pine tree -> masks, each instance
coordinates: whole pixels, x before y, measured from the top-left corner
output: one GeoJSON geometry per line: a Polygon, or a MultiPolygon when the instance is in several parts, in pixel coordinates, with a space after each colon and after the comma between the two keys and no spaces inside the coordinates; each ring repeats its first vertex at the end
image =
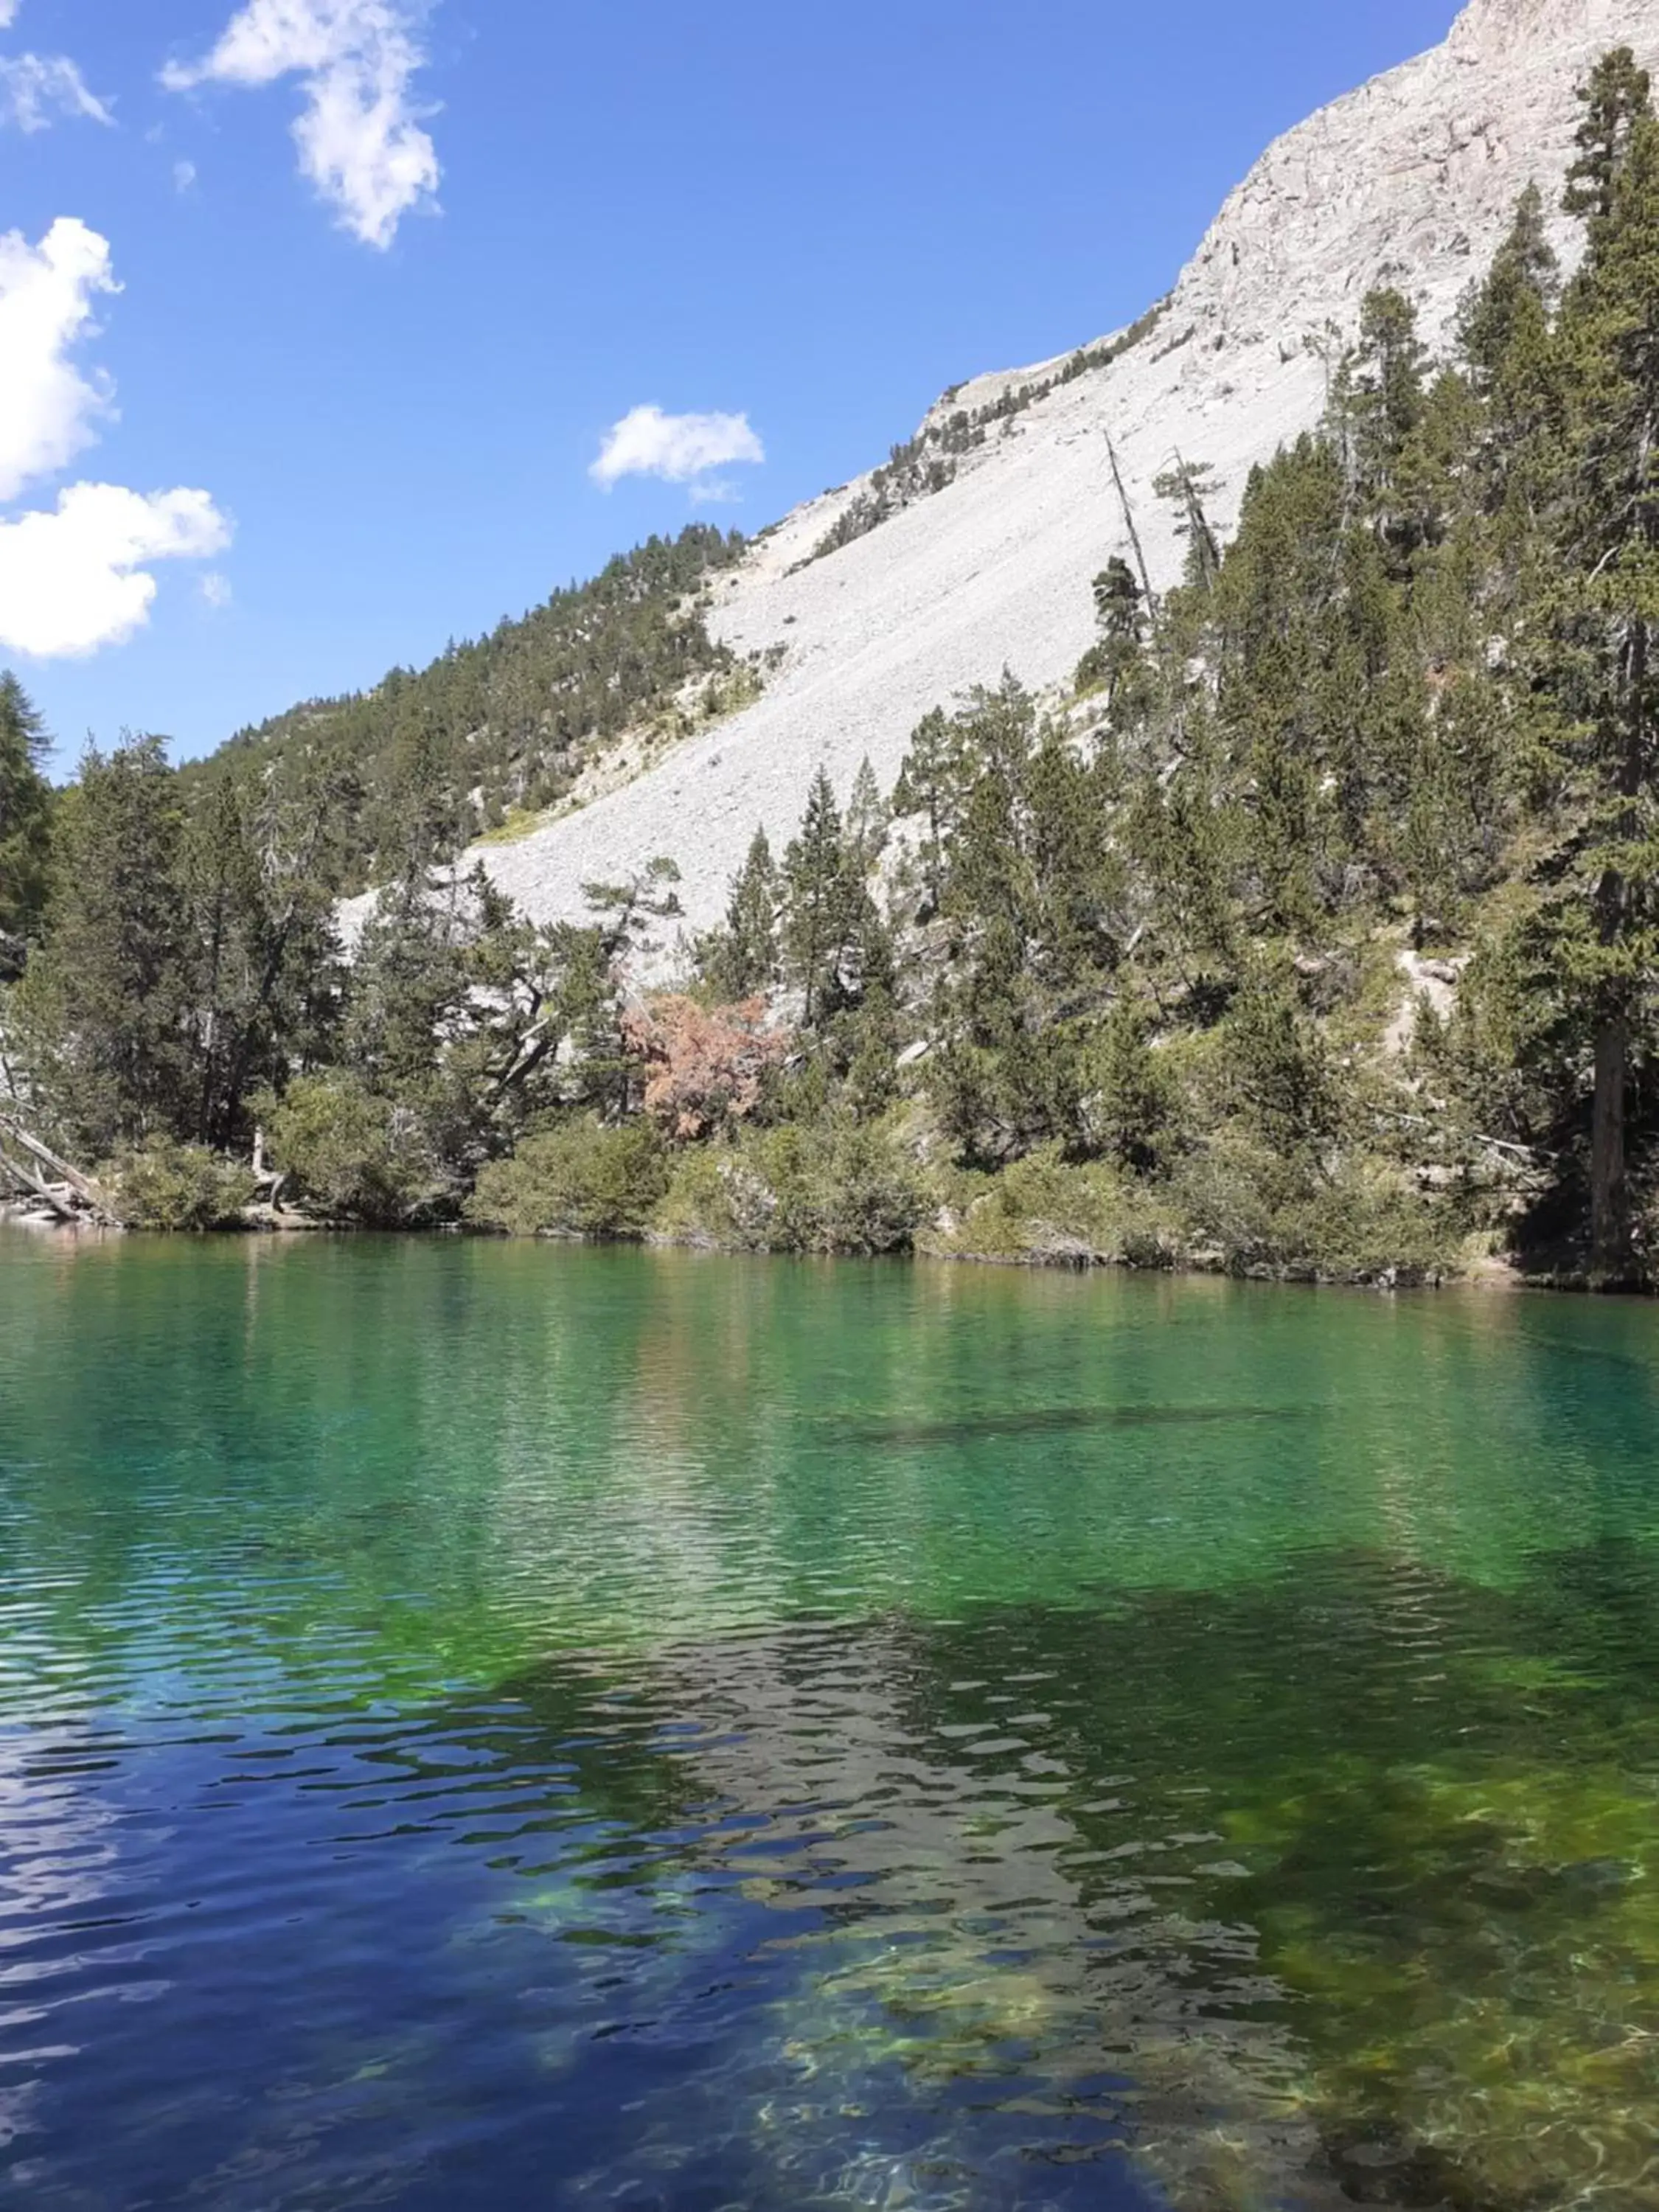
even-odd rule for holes
{"type": "Polygon", "coordinates": [[[1562,433],[1562,392],[1553,330],[1559,268],[1546,230],[1542,195],[1531,185],[1521,198],[1512,227],[1484,282],[1472,288],[1463,301],[1459,321],[1459,348],[1478,410],[1466,448],[1480,514],[1489,522],[1487,538],[1496,571],[1489,580],[1511,610],[1535,593],[1547,543],[1537,520],[1549,503],[1562,433]]]}
{"type": "Polygon", "coordinates": [[[243,823],[258,869],[261,892],[257,969],[250,972],[238,1028],[227,1055],[212,1142],[231,1146],[243,1127],[245,1101],[255,1083],[283,1086],[291,1071],[314,1066],[331,1056],[336,1045],[343,988],[343,953],[336,913],[347,866],[356,775],[349,768],[321,753],[301,757],[256,781],[243,804],[243,823]]]}
{"type": "Polygon", "coordinates": [[[1557,286],[1559,262],[1547,234],[1543,197],[1536,184],[1530,184],[1519,199],[1512,224],[1484,280],[1471,287],[1461,304],[1457,331],[1460,351],[1482,397],[1490,397],[1498,387],[1517,345],[1534,349],[1547,335],[1550,309],[1557,286]]]}
{"type": "Polygon", "coordinates": [[[846,835],[852,865],[861,879],[867,877],[879,858],[886,842],[891,813],[867,755],[861,761],[849,795],[846,819],[846,835]]]}
{"type": "Polygon", "coordinates": [[[1108,716],[1116,719],[1142,664],[1146,621],[1145,595],[1130,567],[1115,555],[1093,580],[1092,591],[1099,638],[1078,666],[1076,680],[1080,689],[1098,684],[1104,686],[1108,716]]]}
{"type": "Polygon", "coordinates": [[[1587,173],[1573,181],[1575,205],[1597,192],[1586,259],[1565,301],[1559,339],[1570,405],[1557,544],[1564,577],[1555,597],[1555,688],[1568,732],[1566,747],[1581,812],[1575,870],[1583,900],[1562,910],[1562,950],[1589,1017],[1594,1066],[1590,1176],[1592,1263],[1604,1278],[1624,1279],[1632,1264],[1626,1127],[1632,1060],[1659,952],[1659,126],[1647,101],[1645,79],[1619,54],[1607,58],[1587,88],[1587,173]],[[1595,164],[1612,159],[1610,178],[1595,164]]]}
{"type": "Polygon", "coordinates": [[[861,889],[850,864],[842,817],[826,772],[821,766],[810,790],[801,830],[787,850],[783,868],[784,902],[781,939],[786,975],[803,994],[803,1019],[809,1029],[832,1015],[846,1000],[843,962],[860,911],[861,889]]]}
{"type": "Polygon", "coordinates": [[[898,1018],[896,999],[898,982],[896,951],[892,933],[866,891],[855,931],[854,955],[857,982],[857,1006],[844,1020],[848,1093],[856,1115],[866,1119],[877,1117],[891,1103],[897,1092],[898,1018]]]}
{"type": "Polygon", "coordinates": [[[49,746],[42,720],[15,675],[0,672],[0,981],[21,971],[26,945],[39,931],[46,908],[50,856],[52,795],[42,769],[49,746]]]}
{"type": "Polygon", "coordinates": [[[1121,861],[1108,843],[1095,775],[1061,732],[1039,723],[1035,699],[1010,675],[997,688],[973,692],[955,722],[959,756],[969,775],[945,872],[941,912],[951,930],[951,960],[934,990],[933,1024],[943,1047],[930,1063],[930,1084],[945,1125],[970,1155],[988,1163],[1006,1159],[1054,1137],[1071,1142],[1079,1132],[1081,1089],[1078,1016],[1099,989],[1102,971],[1113,957],[1121,861]]]}
{"type": "MultiPolygon", "coordinates": [[[[1352,532],[1340,465],[1329,442],[1306,436],[1250,477],[1238,531],[1215,595],[1216,622],[1224,644],[1217,657],[1217,756],[1210,764],[1233,800],[1265,927],[1276,933],[1315,933],[1328,884],[1338,881],[1356,820],[1364,812],[1364,743],[1353,725],[1380,658],[1373,638],[1377,552],[1365,533],[1352,532]]],[[[1190,809],[1185,825],[1196,862],[1207,867],[1218,840],[1190,809]]],[[[1213,906],[1213,885],[1201,901],[1213,906]]]]}
{"type": "Polygon", "coordinates": [[[1249,1120],[1270,1145],[1287,1155],[1316,1145],[1332,1135],[1339,1114],[1332,1068],[1321,1037],[1299,1008],[1290,977],[1276,967],[1264,963],[1249,972],[1224,1025],[1227,1066],[1249,1120]]]}
{"type": "Polygon", "coordinates": [[[204,1143],[230,1150],[249,1136],[245,1100],[256,1085],[281,1093],[292,1067],[313,1061],[329,1045],[342,985],[341,957],[333,911],[338,887],[340,820],[326,781],[298,763],[291,772],[254,781],[222,766],[196,793],[184,846],[183,867],[191,963],[191,1027],[198,1104],[193,1133],[204,1143]]]}
{"type": "Polygon", "coordinates": [[[373,811],[377,871],[382,880],[395,880],[414,890],[434,867],[451,859],[463,839],[465,809],[459,791],[452,737],[436,714],[411,702],[400,713],[389,750],[385,781],[373,811]]]}
{"type": "Polygon", "coordinates": [[[1103,639],[1114,641],[1129,640],[1139,642],[1144,622],[1144,596],[1131,568],[1121,556],[1113,556],[1093,581],[1092,590],[1097,621],[1103,639]]]}
{"type": "Polygon", "coordinates": [[[1177,452],[1170,466],[1154,479],[1153,494],[1175,507],[1175,534],[1187,540],[1186,582],[1194,591],[1206,592],[1214,586],[1221,564],[1221,546],[1206,514],[1204,501],[1213,495],[1217,487],[1208,464],[1189,464],[1177,452]]]}
{"type": "Polygon", "coordinates": [[[1502,708],[1492,684],[1482,677],[1465,673],[1443,684],[1431,713],[1425,702],[1414,703],[1406,732],[1404,787],[1395,822],[1395,847],[1411,900],[1413,941],[1421,945],[1433,927],[1443,933],[1459,923],[1465,898],[1486,879],[1496,856],[1507,799],[1500,741],[1502,708]]]}
{"type": "Polygon", "coordinates": [[[1091,1040],[1086,1062],[1087,1100],[1084,1111],[1089,1135],[1096,1147],[1122,1167],[1144,1174],[1159,1164],[1174,1106],[1173,1090],[1152,1047],[1151,1025],[1146,1010],[1133,999],[1118,998],[1111,1005],[1091,1040]]]}
{"type": "Polygon", "coordinates": [[[260,948],[264,926],[263,885],[244,814],[241,793],[234,775],[221,769],[197,805],[183,842],[182,871],[192,957],[191,1018],[194,1054],[198,1064],[198,1101],[191,1134],[206,1139],[225,1136],[228,1115],[222,1091],[227,1060],[235,1053],[262,964],[260,948]]]}
{"type": "Polygon", "coordinates": [[[413,1100],[427,1098],[438,1073],[443,1042],[458,1038],[466,1025],[473,981],[469,956],[478,921],[476,893],[471,885],[440,886],[416,898],[390,891],[378,898],[360,934],[350,972],[343,1054],[346,1065],[380,1094],[413,1100]]]}
{"type": "Polygon", "coordinates": [[[1402,464],[1425,410],[1426,352],[1419,337],[1417,309],[1405,295],[1392,289],[1370,293],[1362,305],[1358,348],[1336,380],[1331,414],[1347,459],[1352,484],[1361,505],[1384,538],[1402,540],[1401,551],[1409,553],[1415,544],[1402,512],[1402,464]]]}
{"type": "Polygon", "coordinates": [[[183,817],[177,787],[159,737],[128,738],[109,755],[89,747],[62,809],[58,889],[49,941],[28,968],[22,987],[22,1025],[34,1088],[72,1149],[94,1161],[151,1134],[187,1134],[194,1121],[195,1099],[188,1041],[191,965],[182,864],[183,817]]]}
{"type": "Polygon", "coordinates": [[[1116,959],[1128,897],[1123,857],[1110,837],[1103,776],[1060,729],[1050,726],[1033,755],[1027,786],[1027,821],[1036,899],[1032,931],[1037,944],[1036,966],[1044,988],[1059,1002],[1081,1001],[1095,994],[1116,959]]]}
{"type": "Polygon", "coordinates": [[[971,693],[954,724],[957,757],[965,775],[944,886],[942,910],[961,933],[994,921],[1008,927],[1022,964],[1026,945],[1036,929],[1036,895],[1030,836],[1030,775],[1039,736],[1035,701],[1010,674],[995,690],[979,686],[971,693]]]}
{"type": "Polygon", "coordinates": [[[1567,212],[1597,222],[1613,214],[1616,183],[1638,120],[1650,112],[1650,75],[1638,66],[1632,48],[1623,46],[1606,53],[1577,93],[1584,111],[1574,140],[1579,155],[1569,170],[1564,204],[1567,212]]]}
{"type": "Polygon", "coordinates": [[[969,773],[959,726],[937,708],[924,717],[913,733],[893,796],[893,811],[899,817],[920,816],[925,824],[921,860],[930,907],[937,911],[943,897],[946,848],[957,826],[969,773]]]}
{"type": "Polygon", "coordinates": [[[778,872],[764,830],[757,827],[742,869],[733,882],[723,928],[715,933],[705,961],[711,982],[722,997],[736,1002],[768,993],[775,986],[779,973],[778,918],[781,893],[778,872]]]}

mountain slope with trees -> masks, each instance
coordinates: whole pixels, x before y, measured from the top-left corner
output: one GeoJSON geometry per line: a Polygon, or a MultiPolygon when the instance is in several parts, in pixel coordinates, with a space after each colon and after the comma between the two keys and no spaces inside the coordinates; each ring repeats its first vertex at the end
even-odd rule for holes
{"type": "Polygon", "coordinates": [[[1075,583],[1097,631],[1069,683],[1037,696],[1010,675],[919,720],[893,787],[866,768],[842,788],[822,769],[782,849],[757,830],[715,927],[684,938],[674,857],[586,886],[582,919],[534,924],[455,854],[445,781],[413,776],[377,850],[383,880],[350,962],[342,957],[335,902],[361,862],[328,747],[291,746],[252,777],[238,752],[180,775],[150,738],[88,757],[68,793],[41,799],[27,702],[8,690],[5,843],[46,858],[4,887],[35,939],[4,1006],[9,1121],[88,1164],[128,1218],[193,1224],[237,1213],[263,1176],[266,1205],[332,1220],[681,1237],[752,1249],[945,1252],[1369,1279],[1431,1279],[1503,1251],[1540,1274],[1614,1285],[1650,1279],[1659,1244],[1659,130],[1648,77],[1627,47],[1604,55],[1583,85],[1564,208],[1576,235],[1564,265],[1544,196],[1526,191],[1487,272],[1467,288],[1448,346],[1431,349],[1404,293],[1373,291],[1322,421],[1252,473],[1231,534],[1211,516],[1204,471],[1176,465],[1161,486],[1186,574],[1161,593],[1119,555],[1075,583]],[[678,988],[653,995],[640,981],[678,962],[678,988]]]}
{"type": "Polygon", "coordinates": [[[1444,350],[1471,275],[1490,263],[1528,182],[1539,184],[1550,243],[1570,267],[1583,232],[1558,204],[1577,124],[1573,93],[1603,51],[1629,43],[1644,66],[1659,65],[1659,0],[1471,0],[1443,45],[1334,102],[1276,142],[1230,198],[1154,319],[1044,364],[978,380],[950,392],[929,412],[896,473],[892,461],[785,518],[714,584],[710,635],[766,666],[764,693],[737,716],[653,757],[647,772],[509,845],[479,851],[498,886],[538,921],[580,919],[580,884],[676,850],[684,870],[680,895],[694,927],[712,925],[758,821],[781,851],[821,762],[843,796],[866,756],[884,786],[896,779],[911,731],[932,706],[997,684],[1006,665],[1037,691],[1063,682],[1092,640],[1087,581],[1113,554],[1161,592],[1182,574],[1181,514],[1155,489],[1173,468],[1208,465],[1207,514],[1223,538],[1234,532],[1251,470],[1319,422],[1368,289],[1397,288],[1415,307],[1424,343],[1444,350]],[[933,461],[948,463],[951,481],[932,489],[933,461]]]}
{"type": "Polygon", "coordinates": [[[226,761],[246,781],[322,775],[344,812],[345,857],[353,889],[385,878],[398,867],[412,804],[427,812],[434,835],[462,843],[563,798],[582,769],[623,735],[653,721],[684,736],[754,696],[753,665],[710,637],[703,617],[711,581],[739,559],[744,540],[706,525],[691,525],[675,539],[656,538],[611,561],[595,580],[555,592],[544,605],[472,642],[452,646],[424,671],[394,670],[367,694],[307,702],[233,738],[210,768],[189,772],[210,780],[226,761]]]}

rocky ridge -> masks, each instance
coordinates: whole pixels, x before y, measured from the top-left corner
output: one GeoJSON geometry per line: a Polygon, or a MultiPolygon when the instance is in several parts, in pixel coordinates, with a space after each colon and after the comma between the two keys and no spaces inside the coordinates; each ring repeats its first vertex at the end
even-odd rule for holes
{"type": "MultiPolygon", "coordinates": [[[[688,924],[710,924],[758,822],[779,846],[793,830],[809,780],[822,762],[843,795],[865,754],[890,785],[915,723],[931,708],[1010,667],[1034,688],[1063,679],[1093,635],[1090,580],[1110,554],[1129,550],[1107,448],[1115,446],[1156,582],[1176,574],[1182,549],[1150,487],[1176,452],[1212,471],[1215,520],[1231,528],[1250,467],[1317,420],[1333,355],[1351,337],[1365,292],[1390,282],[1417,300],[1430,340],[1444,334],[1465,288],[1486,262],[1529,179],[1555,198],[1576,124],[1573,84],[1607,46],[1626,42],[1659,64],[1659,0],[1472,0],[1442,46],[1340,99],[1277,142],[1229,198],[1151,332],[1111,363],[1073,377],[1000,423],[960,462],[956,480],[825,558],[808,557],[870,478],[801,507],[763,536],[738,569],[718,580],[709,628],[740,653],[783,654],[759,702],[675,750],[641,775],[517,842],[478,849],[492,878],[538,921],[581,915],[583,881],[613,878],[663,853],[678,860],[688,924]]],[[[951,393],[927,417],[986,406],[1064,365],[1054,362],[976,380],[951,393]]]]}

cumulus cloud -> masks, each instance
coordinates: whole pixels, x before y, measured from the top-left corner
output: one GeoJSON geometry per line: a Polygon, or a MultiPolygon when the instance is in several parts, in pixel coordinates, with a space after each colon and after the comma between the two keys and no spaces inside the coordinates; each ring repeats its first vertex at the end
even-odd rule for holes
{"type": "Polygon", "coordinates": [[[626,476],[644,475],[693,485],[694,495],[717,499],[729,495],[729,488],[709,477],[710,471],[737,463],[762,464],[765,458],[763,446],[744,414],[721,413],[670,415],[653,404],[635,408],[611,427],[589,472],[595,482],[608,489],[626,476]]]}
{"type": "MultiPolygon", "coordinates": [[[[210,557],[228,545],[230,527],[205,491],[182,489],[145,495],[106,483],[78,483],[60,492],[54,508],[0,518],[0,647],[40,658],[85,653],[128,637],[146,621],[158,586],[145,564],[163,559],[210,557]]],[[[37,246],[15,232],[0,236],[0,504],[14,502],[27,484],[59,472],[95,437],[100,422],[113,411],[108,378],[82,373],[70,354],[92,330],[98,298],[117,291],[107,241],[77,220],[56,222],[37,246]]]]}
{"type": "Polygon", "coordinates": [[[294,128],[301,171],[349,231],[365,243],[381,249],[390,246],[404,214],[433,203],[441,173],[435,151],[411,98],[412,80],[425,59],[413,27],[422,0],[247,0],[204,59],[196,64],[172,64],[163,73],[163,83],[178,91],[212,83],[258,88],[294,75],[301,81],[306,102],[294,128]]]}
{"type": "Polygon", "coordinates": [[[179,160],[173,164],[173,179],[175,191],[181,195],[186,195],[193,190],[198,178],[196,165],[188,160],[179,160]]]}
{"type": "Polygon", "coordinates": [[[15,22],[20,0],[0,0],[0,29],[9,28],[15,22]]]}
{"type": "Polygon", "coordinates": [[[81,483],[62,492],[54,508],[0,522],[0,645],[37,658],[83,655],[129,637],[146,623],[158,586],[143,564],[162,559],[211,556],[229,544],[229,526],[205,491],[184,489],[146,495],[110,484],[81,483]]]}
{"type": "Polygon", "coordinates": [[[0,58],[0,125],[12,125],[27,134],[47,129],[55,115],[94,120],[109,126],[114,120],[107,106],[90,91],[75,63],[66,57],[26,54],[0,58]]]}
{"type": "Polygon", "coordinates": [[[70,358],[70,349],[91,330],[97,299],[117,289],[106,241],[79,221],[65,218],[54,222],[37,247],[15,231],[0,236],[0,501],[14,499],[27,483],[64,467],[95,435],[99,419],[111,410],[111,389],[106,378],[83,374],[70,358]]]}

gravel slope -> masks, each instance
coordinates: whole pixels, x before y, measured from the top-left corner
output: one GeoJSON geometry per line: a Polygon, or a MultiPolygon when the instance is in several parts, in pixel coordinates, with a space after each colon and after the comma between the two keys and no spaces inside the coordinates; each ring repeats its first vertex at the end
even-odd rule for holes
{"type": "MultiPolygon", "coordinates": [[[[1116,362],[1062,386],[963,461],[957,482],[832,556],[789,574],[867,478],[792,514],[720,586],[710,628],[738,650],[787,648],[760,703],[676,750],[637,781],[514,844],[478,849],[492,877],[538,920],[580,915],[582,881],[616,876],[660,853],[678,860],[689,923],[713,921],[757,822],[780,846],[796,824],[807,782],[822,761],[843,795],[865,754],[890,784],[921,714],[1008,666],[1035,687],[1065,677],[1092,637],[1091,576],[1127,542],[1108,464],[1106,433],[1115,441],[1156,580],[1176,572],[1181,550],[1149,487],[1176,449],[1214,471],[1216,520],[1231,527],[1250,466],[1316,421],[1323,404],[1329,325],[1348,336],[1366,290],[1395,282],[1420,301],[1428,336],[1442,333],[1533,177],[1555,198],[1577,119],[1572,83],[1607,46],[1627,41],[1659,64],[1659,0],[1474,0],[1444,45],[1340,100],[1278,142],[1227,201],[1152,335],[1116,362]]],[[[947,403],[973,408],[1042,368],[976,379],[947,403]]]]}

